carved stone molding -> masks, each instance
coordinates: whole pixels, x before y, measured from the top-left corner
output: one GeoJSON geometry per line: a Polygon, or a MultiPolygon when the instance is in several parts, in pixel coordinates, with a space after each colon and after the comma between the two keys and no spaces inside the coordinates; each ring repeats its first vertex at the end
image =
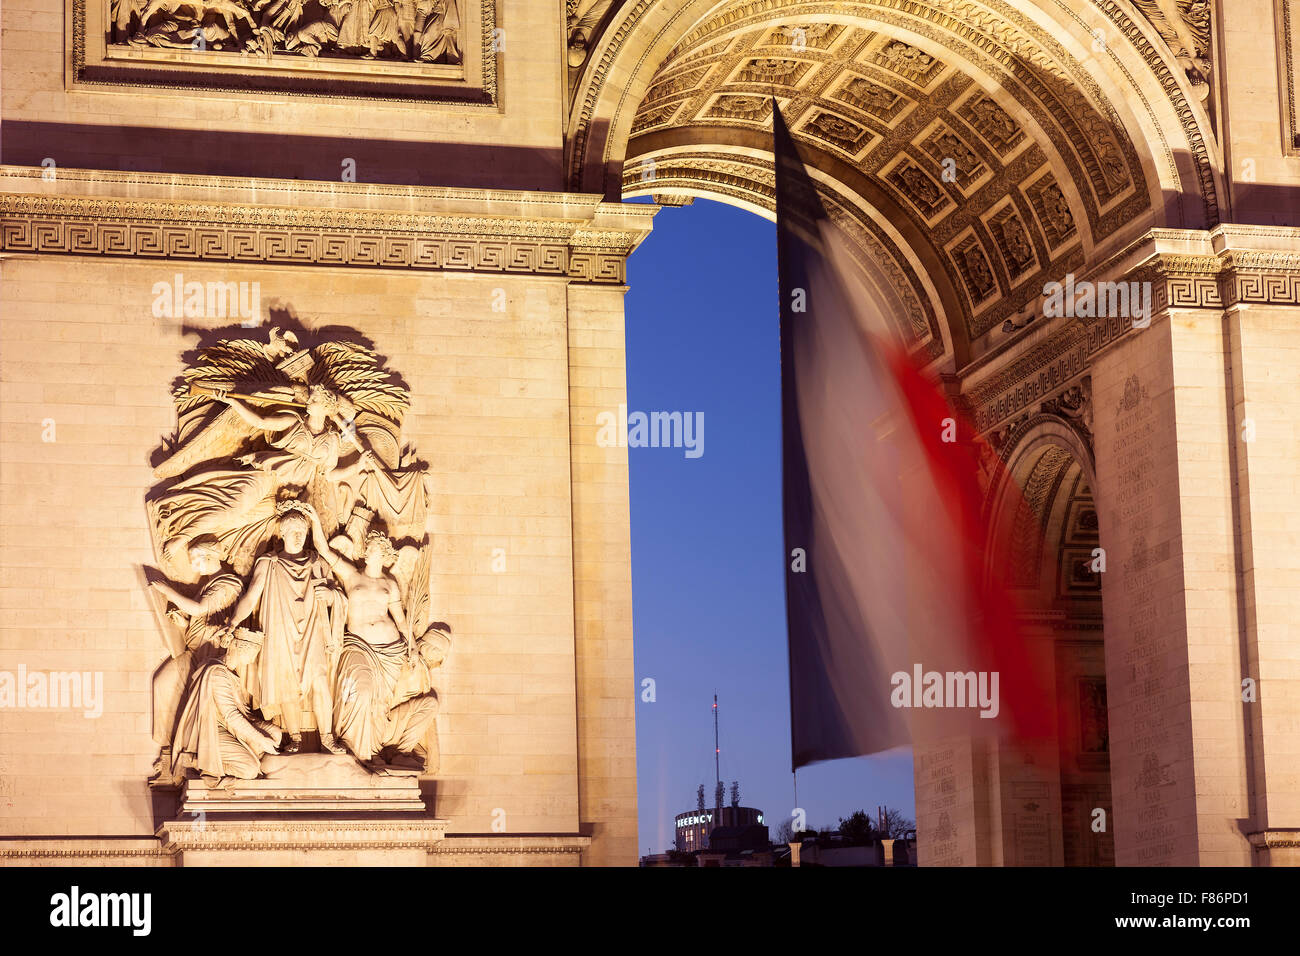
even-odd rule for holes
{"type": "MultiPolygon", "coordinates": [[[[626,257],[648,232],[653,207],[631,213],[611,207],[607,216],[594,197],[558,197],[532,202],[535,218],[466,213],[442,215],[383,209],[296,207],[173,200],[126,199],[41,192],[40,171],[10,169],[0,180],[12,176],[25,192],[0,192],[0,254],[61,254],[185,260],[210,260],[281,265],[341,266],[444,271],[468,271],[558,276],[581,282],[624,284],[626,257]]],[[[459,193],[432,190],[423,209],[447,197],[459,202],[459,193]]],[[[375,187],[372,193],[400,197],[410,193],[375,187]]],[[[138,181],[162,184],[166,176],[140,176],[138,181]]],[[[285,197],[311,190],[313,184],[300,184],[285,197]]],[[[60,184],[81,171],[59,170],[60,184]]],[[[83,183],[97,174],[83,173],[83,183]]]]}
{"type": "Polygon", "coordinates": [[[1005,462],[1009,462],[1024,439],[1042,425],[1050,423],[1066,428],[1076,436],[1081,447],[1093,453],[1091,381],[1086,375],[1053,397],[1043,401],[1016,417],[1005,422],[987,434],[989,447],[1005,462]]]}
{"type": "MultiPolygon", "coordinates": [[[[965,393],[973,412],[977,431],[984,433],[1036,403],[1043,402],[1085,372],[1088,358],[1095,349],[1091,348],[1090,337],[1082,323],[1074,322],[1011,362],[1001,372],[965,393]]],[[[1106,343],[1098,341],[1097,348],[1106,343]]]]}
{"type": "Polygon", "coordinates": [[[1283,150],[1289,155],[1300,155],[1300,104],[1297,100],[1297,89],[1300,85],[1300,13],[1295,0],[1276,0],[1276,10],[1279,70],[1281,74],[1279,87],[1283,98],[1284,115],[1283,130],[1283,150]]]}
{"type": "Polygon", "coordinates": [[[498,836],[473,836],[449,835],[437,843],[432,852],[438,856],[542,854],[580,854],[590,846],[591,837],[576,835],[512,835],[505,834],[498,836]]]}
{"type": "MultiPolygon", "coordinates": [[[[1153,316],[1170,309],[1202,309],[1219,310],[1241,305],[1300,306],[1300,253],[1264,250],[1227,249],[1217,254],[1155,253],[1116,277],[1117,281],[1151,283],[1151,308],[1153,316]]],[[[973,410],[977,431],[987,432],[1054,394],[1087,370],[1092,355],[1115,340],[1135,331],[1128,318],[1113,316],[1103,318],[1066,320],[1054,333],[1005,365],[1000,371],[969,389],[964,395],[973,410]]],[[[1158,231],[1151,236],[1158,239],[1178,235],[1178,231],[1158,231]]],[[[1192,237],[1209,237],[1208,233],[1187,233],[1192,237]]]]}
{"type": "Polygon", "coordinates": [[[0,860],[20,865],[41,862],[69,865],[100,865],[111,862],[139,865],[174,866],[185,862],[186,853],[200,855],[205,852],[230,852],[248,856],[250,863],[261,853],[366,851],[394,853],[395,862],[412,862],[459,866],[480,857],[495,860],[511,857],[544,862],[543,858],[567,858],[576,864],[591,845],[592,837],[576,834],[446,834],[448,821],[439,819],[375,820],[314,819],[285,821],[273,819],[228,821],[213,813],[200,818],[169,822],[160,827],[156,837],[130,842],[153,845],[116,848],[97,840],[94,846],[76,838],[56,841],[19,841],[17,846],[0,850],[0,860]]]}
{"type": "Polygon", "coordinates": [[[30,846],[22,848],[0,850],[0,860],[9,861],[17,865],[29,865],[35,861],[52,862],[56,865],[104,865],[111,861],[118,862],[125,861],[130,865],[172,865],[173,856],[161,848],[143,849],[108,849],[72,846],[56,847],[39,847],[30,846]]]}
{"type": "Polygon", "coordinates": [[[1061,482],[1072,460],[1069,451],[1056,445],[1045,449],[1025,478],[1023,490],[1013,520],[1011,535],[1009,586],[1016,588],[1038,588],[1043,568],[1042,554],[1045,543],[1044,531],[1047,523],[1047,512],[1056,497],[1061,482]]]}
{"type": "Polygon", "coordinates": [[[1155,311],[1164,308],[1225,308],[1245,304],[1300,305],[1300,254],[1279,252],[1230,251],[1218,256],[1162,256],[1145,264],[1128,277],[1130,281],[1151,281],[1153,290],[1152,306],[1155,311]]]}
{"type": "Polygon", "coordinates": [[[444,837],[449,821],[431,819],[409,820],[357,821],[331,819],[302,821],[225,821],[209,816],[205,819],[174,821],[162,825],[157,832],[165,853],[172,854],[202,850],[213,851],[376,850],[399,850],[410,849],[432,851],[444,837]]]}
{"type": "Polygon", "coordinates": [[[442,867],[517,865],[580,865],[592,841],[591,837],[574,834],[535,835],[527,834],[503,834],[486,835],[448,835],[433,848],[428,856],[428,865],[442,867]]]}
{"type": "Polygon", "coordinates": [[[1258,849],[1287,848],[1300,848],[1300,829],[1288,829],[1275,828],[1248,834],[1248,838],[1252,846],[1258,849]]]}
{"type": "MultiPolygon", "coordinates": [[[[1023,85],[1030,95],[1021,98],[1027,110],[1037,111],[1036,103],[1053,103],[1054,122],[1062,123],[1072,147],[1064,152],[1074,179],[1091,184],[1079,190],[1090,219],[1097,214],[1089,205],[1095,192],[1106,212],[1101,234],[1132,218],[1119,212],[1113,197],[1123,195],[1123,155],[1132,153],[1129,144],[1111,142],[1108,127],[1122,128],[1091,76],[1073,64],[1054,37],[1009,6],[996,0],[979,5],[963,0],[921,5],[902,0],[862,0],[852,4],[800,4],[799,15],[816,22],[821,13],[851,15],[860,6],[866,19],[889,23],[903,15],[909,28],[923,33],[943,46],[961,50],[990,70],[1011,68],[1010,86],[1023,85]],[[1077,167],[1073,148],[1077,146],[1083,167],[1077,167]],[[1107,116],[1094,115],[1098,103],[1107,116]]],[[[687,28],[672,57],[694,44],[707,46],[681,58],[681,68],[696,71],[696,80],[681,88],[666,79],[652,86],[644,104],[618,103],[608,124],[623,129],[622,112],[641,107],[639,132],[652,126],[680,125],[692,115],[691,108],[661,107],[663,97],[689,96],[720,55],[743,55],[746,39],[735,32],[741,24],[758,24],[783,12],[780,0],[758,0],[726,6],[705,25],[712,30],[716,23],[720,42],[702,35],[705,28],[696,23],[687,28]]],[[[604,35],[599,57],[590,62],[577,96],[570,135],[569,176],[574,188],[600,188],[600,183],[582,183],[583,176],[602,164],[588,154],[588,135],[599,128],[597,114],[607,80],[629,45],[635,54],[639,25],[663,12],[659,0],[640,0],[625,5],[604,35]]],[[[1130,15],[1132,8],[1107,0],[1093,1],[1145,60],[1167,94],[1190,145],[1207,223],[1218,222],[1212,158],[1198,116],[1182,93],[1185,83],[1166,63],[1170,55],[1166,46],[1156,47],[1130,15]]],[[[1134,88],[1134,108],[1145,111],[1158,126],[1157,110],[1137,88],[1137,81],[1112,53],[1115,64],[1134,88]]],[[[1155,157],[1173,180],[1181,177],[1172,146],[1162,142],[1163,154],[1155,157]]],[[[1092,25],[1062,0],[1056,0],[1060,15],[1077,23],[1081,33],[1091,35],[1092,25]]],[[[824,57],[828,43],[807,38],[802,59],[824,57]]],[[[661,29],[684,29],[677,10],[661,29]]],[[[831,46],[846,28],[837,21],[829,41],[831,46]]],[[[602,144],[606,159],[617,152],[618,144],[602,144]]],[[[842,99],[839,84],[826,95],[842,99]]],[[[714,69],[715,78],[734,74],[714,69]]],[[[870,69],[888,69],[873,61],[870,69]]],[[[748,72],[734,75],[743,82],[748,72]]],[[[802,106],[812,103],[803,95],[802,106]]]]}

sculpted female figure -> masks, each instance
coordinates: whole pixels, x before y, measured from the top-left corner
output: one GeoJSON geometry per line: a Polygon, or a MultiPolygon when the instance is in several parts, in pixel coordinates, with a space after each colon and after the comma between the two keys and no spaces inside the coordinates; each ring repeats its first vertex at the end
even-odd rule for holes
{"type": "Polygon", "coordinates": [[[222,637],[229,645],[222,655],[209,659],[195,671],[185,706],[178,721],[172,757],[172,773],[177,779],[192,769],[205,776],[253,779],[261,775],[261,756],[276,754],[283,735],[279,728],[251,713],[246,676],[247,671],[253,667],[260,650],[257,632],[244,632],[239,635],[227,630],[222,637]]]}
{"type": "Polygon", "coordinates": [[[192,598],[182,593],[165,580],[154,581],[151,586],[175,607],[168,614],[173,625],[183,630],[183,638],[171,647],[172,655],[155,672],[153,680],[154,717],[154,739],[163,748],[171,748],[176,721],[184,694],[193,674],[209,660],[220,654],[219,640],[227,612],[236,603],[242,590],[242,580],[228,569],[223,570],[217,539],[209,535],[197,538],[189,545],[188,556],[191,569],[201,576],[197,596],[192,598]]]}
{"type": "Polygon", "coordinates": [[[408,678],[417,665],[416,644],[401,604],[401,589],[395,578],[385,569],[395,562],[398,554],[389,538],[380,531],[369,531],[364,542],[364,568],[359,570],[329,546],[319,519],[312,520],[315,546],[337,575],[348,595],[347,631],[339,657],[334,687],[335,706],[334,731],[360,761],[376,769],[384,768],[383,753],[417,755],[411,766],[423,766],[424,735],[436,715],[437,699],[408,678]]]}
{"type": "Polygon", "coordinates": [[[199,657],[209,657],[216,645],[218,632],[222,629],[225,612],[235,603],[242,589],[242,583],[238,576],[223,568],[218,541],[213,535],[203,535],[190,542],[188,556],[191,569],[200,576],[198,595],[194,598],[186,596],[165,580],[154,581],[151,586],[176,607],[169,615],[173,622],[184,629],[185,651],[199,657]]]}

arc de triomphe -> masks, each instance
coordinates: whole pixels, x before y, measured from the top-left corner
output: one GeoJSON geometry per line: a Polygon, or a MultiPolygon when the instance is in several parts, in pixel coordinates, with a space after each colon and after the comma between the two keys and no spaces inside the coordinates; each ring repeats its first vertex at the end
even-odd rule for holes
{"type": "MultiPolygon", "coordinates": [[[[625,402],[624,266],[662,208],[705,197],[773,216],[772,97],[807,155],[834,217],[852,239],[863,281],[896,318],[897,336],[969,412],[1024,493],[989,487],[990,556],[1038,606],[1033,622],[1058,680],[1058,741],[1032,752],[966,739],[916,755],[921,864],[1272,864],[1300,862],[1300,511],[1294,478],[1300,463],[1300,5],[1291,0],[379,0],[307,5],[267,0],[5,0],[0,198],[0,682],[0,853],[14,862],[195,863],[317,861],[636,863],[636,788],[627,449],[598,444],[597,416],[625,402]],[[277,568],[298,568],[282,504],[288,487],[312,501],[357,567],[311,578],[358,607],[368,531],[387,528],[399,603],[439,644],[423,686],[382,683],[383,661],[357,664],[390,703],[436,695],[437,727],[421,740],[424,774],[359,778],[325,753],[301,753],[322,771],[178,790],[164,772],[180,752],[162,666],[234,639],[200,627],[221,573],[247,578],[277,533],[277,568]],[[248,395],[243,432],[213,426],[227,392],[248,395]],[[372,463],[348,480],[329,470],[368,448],[372,463]],[[259,819],[231,811],[262,800],[259,819]]],[[[239,740],[241,677],[200,702],[217,738],[239,740]]],[[[338,620],[339,632],[389,627],[381,606],[376,621],[338,620]]],[[[256,640],[289,640],[261,609],[256,640]]]]}

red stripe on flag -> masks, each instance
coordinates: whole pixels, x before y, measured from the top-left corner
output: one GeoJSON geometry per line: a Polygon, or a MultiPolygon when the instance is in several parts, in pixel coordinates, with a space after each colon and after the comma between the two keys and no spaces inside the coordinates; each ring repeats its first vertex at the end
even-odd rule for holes
{"type": "Polygon", "coordinates": [[[965,580],[953,584],[964,589],[965,607],[978,609],[964,634],[972,669],[998,671],[1002,698],[1012,735],[1023,738],[1042,738],[1055,733],[1054,694],[1050,673],[1036,663],[1041,657],[1030,649],[1018,606],[987,549],[991,542],[988,525],[982,515],[983,493],[977,476],[982,446],[996,468],[988,487],[999,488],[1005,478],[1013,506],[1019,502],[1019,489],[997,457],[969,424],[899,348],[872,335],[877,353],[884,359],[897,384],[926,457],[933,480],[955,532],[951,546],[959,552],[965,580]],[[955,441],[942,440],[947,418],[955,425],[955,441]]]}

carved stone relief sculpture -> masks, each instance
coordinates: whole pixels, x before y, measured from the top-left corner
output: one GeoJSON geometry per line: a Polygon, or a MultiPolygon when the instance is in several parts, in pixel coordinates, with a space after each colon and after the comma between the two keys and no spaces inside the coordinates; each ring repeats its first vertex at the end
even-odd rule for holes
{"type": "Polygon", "coordinates": [[[613,0],[566,0],[566,15],[568,39],[567,61],[570,68],[577,68],[582,66],[590,52],[595,35],[613,4],[613,0]]]}
{"type": "Polygon", "coordinates": [[[1166,42],[1191,81],[1194,89],[1202,101],[1208,100],[1211,92],[1210,77],[1212,66],[1211,43],[1211,5],[1209,0],[1135,0],[1135,4],[1153,25],[1166,42]]]}
{"type": "Polygon", "coordinates": [[[261,55],[283,54],[456,64],[462,63],[458,0],[110,0],[111,30],[109,43],[139,47],[150,46],[261,55]]]}
{"type": "Polygon", "coordinates": [[[433,770],[437,758],[435,673],[450,649],[450,627],[429,621],[432,551],[425,527],[430,483],[424,467],[400,438],[410,395],[368,346],[332,338],[302,349],[294,332],[271,329],[268,340],[222,339],[200,350],[173,393],[179,418],[175,437],[164,449],[145,505],[158,568],[148,570],[150,594],[169,654],[154,676],[154,736],[161,750],[154,783],[171,786],[193,775],[250,779],[260,776],[262,756],[310,750],[309,734],[316,733],[321,751],[351,755],[372,772],[433,770]]]}

